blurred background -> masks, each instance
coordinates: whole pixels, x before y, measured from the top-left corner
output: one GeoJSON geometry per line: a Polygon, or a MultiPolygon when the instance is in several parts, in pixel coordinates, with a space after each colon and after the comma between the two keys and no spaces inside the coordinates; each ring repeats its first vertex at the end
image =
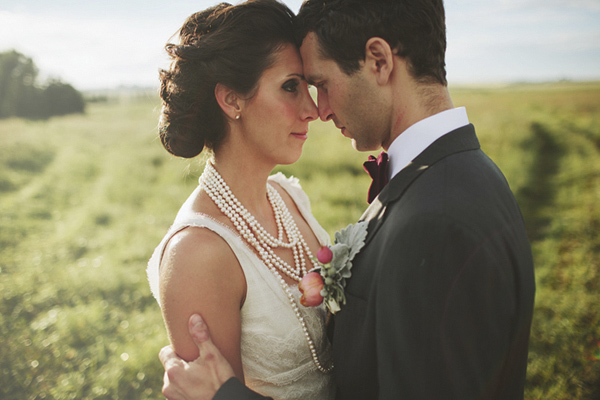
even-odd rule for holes
{"type": "MultiPolygon", "coordinates": [[[[92,0],[84,2],[73,0],[57,0],[53,1],[25,0],[14,1],[0,0],[0,50],[15,49],[32,58],[43,76],[61,78],[80,90],[103,89],[122,86],[156,87],[156,69],[167,64],[163,49],[164,45],[190,14],[218,3],[213,0],[181,1],[169,2],[154,0],[92,0]]],[[[536,82],[561,79],[594,80],[600,76],[600,2],[596,0],[491,0],[484,2],[473,0],[446,1],[448,47],[447,54],[448,78],[453,84],[529,81],[536,82]]],[[[286,4],[296,13],[302,0],[286,0],[286,4]]]]}
{"type": "MultiPolygon", "coordinates": [[[[0,399],[161,399],[162,369],[156,353],[168,342],[158,306],[150,294],[145,273],[146,262],[173,220],[178,208],[197,184],[204,159],[182,160],[168,155],[157,138],[156,127],[160,106],[158,95],[158,69],[169,65],[163,47],[189,15],[218,2],[205,0],[168,2],[147,1],[0,0],[0,399]]],[[[485,1],[458,0],[446,2],[448,43],[447,66],[450,91],[456,106],[466,106],[484,149],[503,170],[521,206],[535,257],[537,290],[526,394],[527,399],[600,399],[600,108],[600,2],[596,0],[495,0],[485,1]]],[[[369,179],[361,167],[366,155],[357,153],[332,125],[314,121],[300,162],[277,169],[298,178],[311,199],[314,214],[330,234],[359,218],[365,208],[369,179]]],[[[301,0],[285,1],[296,12],[301,0]]]]}

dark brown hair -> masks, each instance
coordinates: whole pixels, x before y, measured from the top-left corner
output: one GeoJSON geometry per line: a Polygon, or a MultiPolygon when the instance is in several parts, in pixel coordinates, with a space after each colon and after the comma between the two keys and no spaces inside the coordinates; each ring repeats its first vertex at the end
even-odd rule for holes
{"type": "Polygon", "coordinates": [[[423,83],[439,83],[447,86],[445,66],[446,34],[443,0],[309,0],[304,2],[296,19],[296,34],[299,45],[309,32],[313,32],[317,35],[323,56],[336,62],[342,71],[349,75],[359,70],[359,61],[365,60],[365,47],[368,40],[373,37],[382,37],[398,55],[408,60],[412,76],[423,83]]]}
{"type": "Polygon", "coordinates": [[[163,146],[173,155],[188,158],[198,155],[204,148],[215,149],[223,139],[227,129],[226,117],[217,103],[214,93],[217,82],[222,84],[243,96],[251,97],[263,72],[273,64],[276,52],[286,43],[294,44],[293,14],[287,6],[275,0],[250,0],[237,6],[224,3],[192,15],[186,20],[179,33],[180,44],[167,44],[166,49],[172,60],[169,70],[160,70],[161,87],[160,92],[163,104],[159,126],[159,133],[163,146]]]}

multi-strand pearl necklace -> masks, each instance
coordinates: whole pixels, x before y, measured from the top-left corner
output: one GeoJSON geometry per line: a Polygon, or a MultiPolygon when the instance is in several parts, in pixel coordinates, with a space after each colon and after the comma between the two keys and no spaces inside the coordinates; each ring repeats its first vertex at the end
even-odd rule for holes
{"type": "Polygon", "coordinates": [[[325,369],[320,362],[314,343],[310,335],[306,324],[291,290],[281,273],[299,282],[307,272],[305,258],[309,257],[314,267],[318,267],[311,252],[288,209],[278,192],[271,185],[267,184],[267,196],[275,217],[278,233],[276,238],[269,234],[234,195],[226,183],[214,167],[211,161],[208,161],[200,180],[200,184],[222,213],[228,217],[240,234],[257,252],[263,262],[276,277],[289,300],[292,308],[301,326],[314,362],[318,370],[324,373],[331,373],[333,365],[325,369]],[[293,250],[294,266],[291,266],[275,253],[274,249],[279,247],[293,250]],[[288,240],[284,241],[284,233],[288,240]]]}
{"type": "MultiPolygon", "coordinates": [[[[273,210],[278,232],[277,239],[268,233],[254,217],[239,201],[209,160],[200,180],[204,189],[218,207],[231,221],[243,238],[254,247],[261,257],[268,265],[272,265],[287,276],[299,282],[307,272],[305,254],[311,260],[315,259],[301,234],[294,220],[278,192],[272,186],[267,183],[267,196],[273,210]],[[290,265],[275,253],[276,248],[292,249],[294,260],[294,266],[290,265]],[[284,241],[284,233],[288,240],[284,241]]],[[[313,261],[313,267],[318,267],[313,261]]]]}

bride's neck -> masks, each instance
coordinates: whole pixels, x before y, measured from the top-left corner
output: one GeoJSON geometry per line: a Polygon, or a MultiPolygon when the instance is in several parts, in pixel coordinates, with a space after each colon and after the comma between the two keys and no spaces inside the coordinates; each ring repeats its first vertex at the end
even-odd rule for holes
{"type": "Polygon", "coordinates": [[[272,212],[267,196],[266,183],[269,176],[274,166],[268,166],[262,165],[254,160],[245,160],[244,158],[228,156],[225,154],[216,153],[213,162],[215,168],[227,184],[235,197],[243,204],[245,208],[258,218],[262,216],[270,216],[272,212]]]}

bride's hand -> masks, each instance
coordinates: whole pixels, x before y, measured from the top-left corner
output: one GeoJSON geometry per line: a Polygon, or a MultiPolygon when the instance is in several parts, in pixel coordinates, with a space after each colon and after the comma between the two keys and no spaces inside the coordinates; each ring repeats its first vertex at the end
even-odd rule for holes
{"type": "Polygon", "coordinates": [[[194,314],[189,318],[189,331],[199,350],[199,357],[192,362],[187,362],[178,357],[171,346],[164,347],[159,353],[159,357],[165,369],[162,393],[169,400],[197,400],[212,399],[223,383],[235,375],[231,366],[212,342],[208,329],[200,315],[194,314]]]}

